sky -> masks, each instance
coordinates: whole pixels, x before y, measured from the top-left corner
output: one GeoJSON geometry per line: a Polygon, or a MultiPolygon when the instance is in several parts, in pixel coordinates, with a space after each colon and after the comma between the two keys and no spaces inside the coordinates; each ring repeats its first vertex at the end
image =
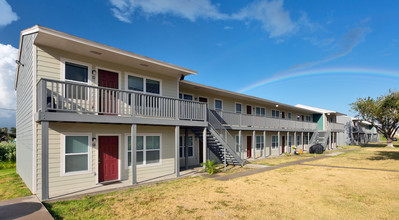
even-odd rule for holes
{"type": "Polygon", "coordinates": [[[0,127],[15,126],[15,112],[7,109],[15,109],[15,93],[13,88],[20,31],[37,24],[111,46],[198,71],[198,75],[188,76],[187,80],[293,105],[302,104],[336,111],[354,116],[349,104],[362,97],[376,97],[386,93],[391,89],[396,89],[399,81],[399,1],[371,1],[267,0],[132,0],[85,1],[73,0],[64,1],[44,0],[29,1],[23,0],[0,0],[0,127]]]}

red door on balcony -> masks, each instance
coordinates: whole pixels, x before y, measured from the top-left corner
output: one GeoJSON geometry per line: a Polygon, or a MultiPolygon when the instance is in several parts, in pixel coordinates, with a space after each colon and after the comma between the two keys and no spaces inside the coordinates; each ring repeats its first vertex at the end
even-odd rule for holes
{"type": "Polygon", "coordinates": [[[99,182],[101,182],[113,180],[117,180],[118,178],[118,136],[99,136],[99,159],[98,164],[99,162],[98,170],[99,168],[99,182]]]}
{"type": "Polygon", "coordinates": [[[253,155],[251,155],[252,139],[252,136],[247,136],[247,158],[249,158],[253,155]]]}
{"type": "Polygon", "coordinates": [[[248,105],[246,106],[247,112],[246,110],[247,114],[251,115],[252,113],[252,106],[248,105]]]}
{"type": "MultiPolygon", "coordinates": [[[[111,115],[117,114],[118,112],[117,98],[116,93],[108,90],[104,90],[100,89],[99,92],[99,107],[100,113],[111,115]]],[[[98,72],[98,85],[99,87],[103,87],[117,89],[119,88],[118,79],[118,73],[108,71],[99,69],[98,72]]]]}

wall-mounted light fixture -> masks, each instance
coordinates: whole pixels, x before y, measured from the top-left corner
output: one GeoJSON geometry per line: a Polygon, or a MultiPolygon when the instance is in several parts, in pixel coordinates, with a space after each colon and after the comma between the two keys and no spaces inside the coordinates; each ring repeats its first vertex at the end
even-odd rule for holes
{"type": "Polygon", "coordinates": [[[92,138],[92,142],[95,143],[96,142],[96,138],[94,138],[96,137],[92,138]]]}
{"type": "Polygon", "coordinates": [[[96,74],[96,70],[92,70],[92,79],[95,79],[96,74]]]}
{"type": "Polygon", "coordinates": [[[15,60],[16,64],[22,66],[24,66],[24,64],[22,64],[19,60],[15,60]]]}
{"type": "Polygon", "coordinates": [[[277,104],[276,107],[277,108],[280,106],[277,104]]]}

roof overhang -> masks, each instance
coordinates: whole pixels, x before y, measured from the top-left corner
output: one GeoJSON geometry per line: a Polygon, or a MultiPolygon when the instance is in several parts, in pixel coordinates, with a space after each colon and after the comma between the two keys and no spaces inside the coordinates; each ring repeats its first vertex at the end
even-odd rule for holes
{"type": "Polygon", "coordinates": [[[318,112],[310,110],[309,110],[286,104],[269,100],[252,96],[247,95],[222,89],[201,84],[185,80],[181,80],[180,83],[180,88],[183,89],[199,90],[202,92],[212,93],[216,93],[221,96],[228,97],[245,99],[246,100],[261,104],[269,104],[274,106],[283,107],[298,111],[299,112],[313,114],[318,112]]]}
{"type": "Polygon", "coordinates": [[[339,112],[323,109],[309,106],[298,104],[294,106],[309,110],[314,111],[320,114],[332,115],[337,116],[343,116],[347,115],[339,112]]]}
{"type": "MultiPolygon", "coordinates": [[[[198,73],[196,71],[189,69],[168,63],[147,57],[109,46],[85,39],[68,34],[48,28],[36,25],[36,26],[25,30],[21,32],[19,53],[21,53],[21,47],[22,37],[25,35],[37,32],[37,36],[34,42],[35,45],[41,45],[50,47],[80,55],[118,64],[143,70],[157,73],[174,77],[185,76],[198,73]]],[[[18,66],[17,68],[16,83],[18,76],[18,66]]]]}

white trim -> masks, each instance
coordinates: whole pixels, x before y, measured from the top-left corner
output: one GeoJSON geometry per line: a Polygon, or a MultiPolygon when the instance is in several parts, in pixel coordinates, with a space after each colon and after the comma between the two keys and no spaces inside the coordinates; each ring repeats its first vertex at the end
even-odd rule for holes
{"type": "MultiPolygon", "coordinates": [[[[139,167],[146,167],[162,165],[162,133],[137,133],[136,137],[141,136],[143,136],[143,164],[139,165],[138,165],[136,160],[136,166],[139,167]],[[159,163],[150,164],[146,164],[146,141],[146,136],[159,136],[160,138],[160,147],[159,152],[160,150],[160,156],[159,163]]],[[[131,169],[132,166],[128,166],[128,162],[127,158],[128,154],[128,147],[127,142],[128,136],[132,136],[131,135],[130,133],[125,133],[125,139],[126,141],[124,149],[125,149],[125,154],[124,156],[126,160],[125,164],[125,168],[127,169],[131,169]]]]}
{"type": "MultiPolygon", "coordinates": [[[[155,95],[162,96],[162,79],[151,77],[146,76],[134,73],[129,72],[125,72],[125,91],[128,91],[140,93],[152,95],[155,95]],[[143,78],[143,91],[129,90],[128,87],[128,78],[129,74],[131,76],[140,77],[138,78],[143,78]],[[146,87],[146,80],[148,79],[158,81],[159,81],[160,85],[160,94],[158,94],[147,92],[146,87]]],[[[178,92],[179,94],[179,91],[178,92]]]]}
{"type": "Polygon", "coordinates": [[[255,115],[258,116],[266,116],[266,112],[266,108],[264,107],[259,106],[255,106],[255,115]],[[257,115],[256,110],[256,108],[264,109],[264,113],[265,113],[264,115],[257,115]]]}
{"type": "Polygon", "coordinates": [[[286,112],[287,116],[286,119],[291,120],[292,120],[292,113],[290,112],[286,112]],[[291,117],[289,118],[288,116],[290,113],[291,117]]]}
{"type": "Polygon", "coordinates": [[[255,135],[255,148],[256,150],[264,150],[265,144],[265,142],[263,134],[261,135],[255,135]],[[257,137],[261,137],[262,142],[261,143],[263,144],[263,148],[261,147],[258,149],[257,146],[257,137]]]}
{"type": "Polygon", "coordinates": [[[239,113],[242,114],[243,112],[243,104],[239,102],[235,102],[235,106],[234,104],[235,110],[234,111],[235,113],[239,113]],[[237,104],[240,104],[241,106],[241,111],[239,112],[237,112],[237,104]]]}
{"type": "MultiPolygon", "coordinates": [[[[118,75],[118,88],[120,91],[122,87],[121,83],[122,85],[122,72],[120,71],[115,70],[101,67],[102,66],[97,66],[95,67],[96,73],[96,82],[95,82],[98,87],[99,85],[98,86],[99,82],[98,83],[99,76],[99,70],[109,71],[110,72],[117,73],[118,75]]],[[[89,75],[92,76],[91,72],[90,71],[89,75]]]]}
{"type": "Polygon", "coordinates": [[[99,143],[99,137],[102,136],[108,137],[111,136],[118,136],[118,179],[116,180],[121,180],[122,175],[121,164],[121,134],[118,134],[107,133],[103,134],[96,134],[96,139],[97,153],[97,157],[95,161],[95,165],[97,169],[97,173],[96,184],[101,183],[100,181],[99,183],[99,173],[98,158],[100,157],[100,153],[99,148],[100,148],[99,143]]]}
{"type": "Polygon", "coordinates": [[[35,194],[37,193],[37,185],[36,187],[37,181],[37,124],[35,120],[36,109],[37,105],[37,90],[36,86],[37,76],[36,72],[37,66],[36,68],[37,62],[37,50],[36,45],[32,44],[33,65],[32,68],[33,74],[32,72],[33,78],[32,80],[33,86],[32,85],[33,91],[33,96],[32,117],[33,141],[33,151],[32,149],[33,154],[32,169],[33,167],[32,178],[32,193],[35,194]]]}
{"type": "Polygon", "coordinates": [[[223,111],[223,101],[223,100],[218,98],[214,98],[214,104],[213,102],[214,106],[213,105],[214,108],[212,109],[217,110],[223,111]],[[222,108],[220,109],[216,109],[216,100],[221,101],[222,103],[222,108]]]}
{"type": "Polygon", "coordinates": [[[64,132],[66,133],[61,133],[61,153],[60,151],[61,160],[60,158],[61,166],[60,175],[63,176],[68,176],[84,174],[92,173],[92,150],[93,152],[92,143],[92,133],[76,132],[64,132]],[[84,171],[79,171],[65,173],[65,143],[66,139],[64,138],[67,136],[87,136],[88,138],[88,170],[84,171]]]}
{"type": "Polygon", "coordinates": [[[92,64],[79,61],[63,57],[61,57],[60,60],[60,71],[61,71],[60,75],[60,79],[61,81],[70,82],[75,82],[83,84],[92,85],[91,73],[92,71],[92,64]],[[76,64],[86,66],[88,67],[88,81],[87,83],[78,81],[70,80],[65,79],[65,62],[73,63],[76,64]]]}
{"type": "Polygon", "coordinates": [[[278,113],[278,118],[277,116],[278,119],[282,118],[280,116],[281,111],[280,110],[272,109],[271,112],[271,116],[272,118],[276,118],[276,117],[273,116],[273,111],[279,112],[278,113]]]}
{"type": "Polygon", "coordinates": [[[272,145],[270,145],[272,150],[279,149],[279,143],[280,145],[278,135],[271,135],[271,140],[270,138],[271,144],[272,145]],[[273,147],[273,138],[274,136],[277,140],[277,146],[273,147]]]}

